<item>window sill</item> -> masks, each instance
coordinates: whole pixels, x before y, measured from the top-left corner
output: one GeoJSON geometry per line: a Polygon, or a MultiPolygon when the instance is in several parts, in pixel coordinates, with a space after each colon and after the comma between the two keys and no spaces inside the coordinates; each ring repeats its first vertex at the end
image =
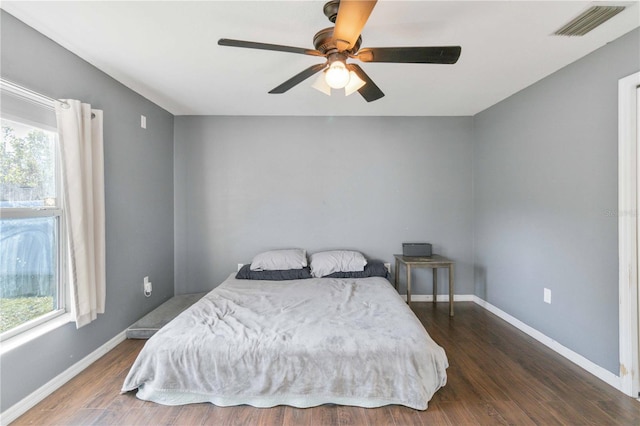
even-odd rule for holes
{"type": "Polygon", "coordinates": [[[72,321],[71,313],[65,313],[54,318],[44,323],[23,332],[4,341],[0,342],[0,356],[21,346],[46,334],[72,321]]]}

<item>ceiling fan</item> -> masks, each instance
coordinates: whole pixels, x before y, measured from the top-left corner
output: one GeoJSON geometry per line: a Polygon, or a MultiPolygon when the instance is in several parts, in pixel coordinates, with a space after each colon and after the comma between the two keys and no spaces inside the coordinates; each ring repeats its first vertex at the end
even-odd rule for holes
{"type": "Polygon", "coordinates": [[[381,98],[384,94],[359,65],[347,62],[347,58],[358,59],[363,62],[453,64],[457,62],[461,52],[461,46],[421,47],[389,47],[360,49],[362,39],[360,35],[377,1],[357,0],[332,0],[324,5],[323,12],[335,26],[323,29],[316,33],[313,39],[315,50],[303,48],[223,38],[218,41],[218,45],[295,53],[326,58],[326,62],[311,66],[270,91],[269,94],[282,94],[317,73],[324,70],[324,75],[317,79],[313,87],[329,95],[332,89],[345,89],[346,96],[358,91],[368,103],[381,98]]]}

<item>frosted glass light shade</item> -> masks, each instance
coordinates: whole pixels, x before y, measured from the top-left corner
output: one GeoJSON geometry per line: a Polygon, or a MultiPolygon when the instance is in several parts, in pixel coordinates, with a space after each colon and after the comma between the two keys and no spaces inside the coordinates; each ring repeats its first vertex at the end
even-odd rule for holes
{"type": "Polygon", "coordinates": [[[326,82],[324,73],[321,73],[315,80],[313,84],[312,85],[313,88],[329,96],[331,96],[331,88],[326,82]]]}
{"type": "Polygon", "coordinates": [[[355,92],[361,88],[366,84],[354,71],[349,71],[349,81],[345,87],[345,95],[348,96],[355,92]]]}

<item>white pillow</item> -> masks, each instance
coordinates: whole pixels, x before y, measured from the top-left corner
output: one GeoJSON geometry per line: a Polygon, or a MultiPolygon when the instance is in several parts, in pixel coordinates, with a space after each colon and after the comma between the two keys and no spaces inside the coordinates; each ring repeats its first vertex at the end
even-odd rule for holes
{"type": "Polygon", "coordinates": [[[365,258],[360,252],[344,250],[336,250],[334,251],[327,251],[315,253],[310,256],[310,266],[312,276],[317,278],[329,275],[335,272],[354,272],[363,271],[367,262],[365,258]]]}
{"type": "Polygon", "coordinates": [[[297,269],[301,269],[307,266],[306,250],[302,249],[286,249],[282,250],[274,250],[261,253],[255,256],[252,261],[250,266],[250,270],[255,271],[284,270],[297,269]]]}

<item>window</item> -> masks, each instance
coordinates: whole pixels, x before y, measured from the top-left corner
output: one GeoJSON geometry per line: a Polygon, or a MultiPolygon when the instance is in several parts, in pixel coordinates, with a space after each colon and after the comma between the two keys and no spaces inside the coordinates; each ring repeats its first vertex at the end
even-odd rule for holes
{"type": "Polygon", "coordinates": [[[33,93],[11,86],[2,81],[1,93],[0,189],[0,340],[4,340],[42,323],[65,312],[64,269],[61,259],[65,257],[63,246],[64,224],[62,218],[60,174],[54,111],[52,102],[33,93]]]}

